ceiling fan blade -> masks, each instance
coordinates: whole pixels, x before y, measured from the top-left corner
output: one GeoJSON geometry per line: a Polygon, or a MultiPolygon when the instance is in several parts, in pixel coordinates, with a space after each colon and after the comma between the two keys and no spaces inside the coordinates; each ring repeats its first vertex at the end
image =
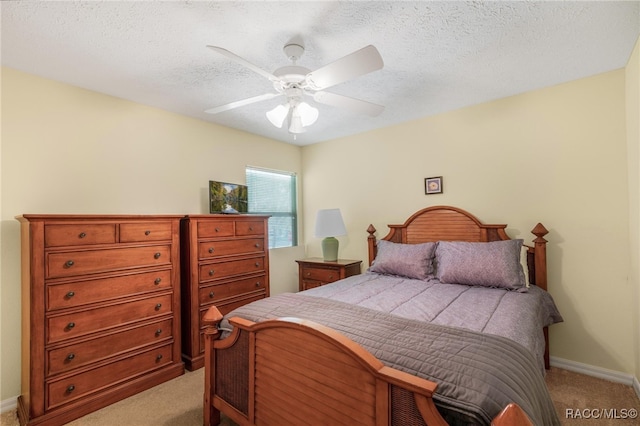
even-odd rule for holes
{"type": "Polygon", "coordinates": [[[220,54],[230,59],[235,61],[240,64],[261,75],[272,81],[278,80],[278,78],[272,74],[260,68],[237,55],[221,47],[215,46],[207,45],[207,47],[220,54]]]}
{"type": "Polygon", "coordinates": [[[320,103],[336,107],[350,110],[357,113],[364,114],[374,117],[380,114],[384,110],[384,106],[353,98],[329,92],[320,91],[313,94],[314,100],[320,103]]]}
{"type": "Polygon", "coordinates": [[[281,95],[277,93],[269,93],[261,95],[233,102],[223,105],[205,110],[205,113],[215,114],[250,104],[265,100],[271,99],[281,95]]]}
{"type": "Polygon", "coordinates": [[[384,64],[382,59],[378,51],[373,45],[369,45],[310,73],[305,77],[310,89],[317,90],[322,90],[354,78],[374,71],[382,68],[384,64]]]}

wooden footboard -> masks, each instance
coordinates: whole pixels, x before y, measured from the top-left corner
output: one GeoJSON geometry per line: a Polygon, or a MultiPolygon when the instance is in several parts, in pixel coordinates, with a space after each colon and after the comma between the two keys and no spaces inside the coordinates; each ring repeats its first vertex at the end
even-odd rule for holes
{"type": "MultiPolygon", "coordinates": [[[[223,315],[213,306],[205,315],[205,373],[204,424],[212,426],[220,424],[220,411],[239,425],[403,425],[447,425],[436,409],[432,396],[438,384],[384,365],[366,350],[340,333],[316,323],[295,318],[284,318],[256,323],[236,317],[229,320],[235,329],[226,339],[219,340],[218,325],[223,315]]],[[[516,404],[511,404],[491,423],[497,426],[530,424],[526,415],[516,404]]]]}

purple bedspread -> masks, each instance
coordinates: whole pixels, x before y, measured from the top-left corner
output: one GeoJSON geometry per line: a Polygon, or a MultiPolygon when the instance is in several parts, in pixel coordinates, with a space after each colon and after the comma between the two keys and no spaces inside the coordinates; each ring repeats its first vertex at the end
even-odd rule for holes
{"type": "Polygon", "coordinates": [[[220,326],[224,337],[231,329],[228,318],[239,316],[256,322],[279,317],[297,317],[317,322],[341,332],[362,346],[387,365],[433,381],[439,385],[433,398],[440,412],[450,424],[470,425],[488,425],[493,417],[510,402],[515,402],[524,409],[537,426],[558,425],[559,421],[544,381],[544,340],[541,328],[563,320],[550,295],[534,286],[526,292],[460,285],[442,284],[435,280],[425,281],[366,273],[296,294],[287,293],[260,300],[241,307],[226,315],[220,326]]]}
{"type": "Polygon", "coordinates": [[[544,373],[544,356],[545,344],[542,328],[563,320],[551,296],[545,291],[531,285],[527,292],[516,292],[503,289],[441,283],[435,279],[425,281],[371,273],[366,273],[347,278],[338,282],[308,290],[301,293],[310,296],[321,297],[353,304],[402,317],[442,325],[459,327],[478,332],[498,335],[517,342],[529,350],[538,361],[540,369],[544,373]]]}

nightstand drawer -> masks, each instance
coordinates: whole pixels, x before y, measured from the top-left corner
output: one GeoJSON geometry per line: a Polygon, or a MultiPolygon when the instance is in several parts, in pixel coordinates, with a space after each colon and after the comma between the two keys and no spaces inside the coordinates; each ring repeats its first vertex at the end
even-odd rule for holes
{"type": "Polygon", "coordinates": [[[321,285],[327,284],[327,282],[321,281],[306,280],[302,280],[302,287],[305,291],[306,290],[313,288],[323,286],[321,285]]]}
{"type": "Polygon", "coordinates": [[[331,269],[312,267],[302,267],[302,276],[304,280],[312,280],[321,281],[326,283],[335,281],[340,278],[339,271],[335,269],[331,269]]]}
{"type": "Polygon", "coordinates": [[[355,275],[360,274],[361,266],[361,260],[339,259],[335,261],[325,261],[321,258],[308,258],[295,261],[299,264],[299,291],[303,291],[312,288],[327,284],[355,275]]]}

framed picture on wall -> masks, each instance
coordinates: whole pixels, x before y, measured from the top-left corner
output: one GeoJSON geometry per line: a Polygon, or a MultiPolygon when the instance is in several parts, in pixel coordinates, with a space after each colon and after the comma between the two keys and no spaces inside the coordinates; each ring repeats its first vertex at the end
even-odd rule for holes
{"type": "Polygon", "coordinates": [[[438,177],[433,177],[425,178],[425,194],[429,195],[430,194],[436,194],[443,193],[443,180],[442,175],[438,177]]]}

